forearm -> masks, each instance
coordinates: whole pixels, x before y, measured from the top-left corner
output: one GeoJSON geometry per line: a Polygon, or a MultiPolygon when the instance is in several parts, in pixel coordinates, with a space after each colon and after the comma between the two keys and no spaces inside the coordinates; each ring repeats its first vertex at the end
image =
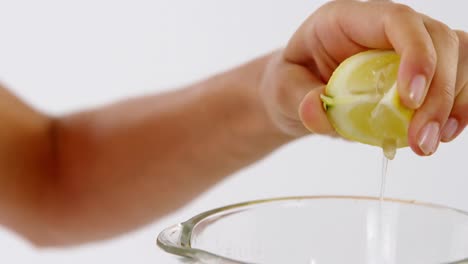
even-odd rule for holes
{"type": "Polygon", "coordinates": [[[59,222],[49,224],[61,227],[68,232],[74,232],[67,237],[71,241],[62,241],[60,236],[50,243],[71,243],[102,238],[134,228],[147,223],[177,207],[234,171],[259,159],[291,138],[280,133],[271,123],[258,99],[257,88],[268,58],[262,58],[231,71],[219,75],[189,87],[162,95],[134,99],[107,107],[66,117],[58,121],[56,126],[58,167],[56,191],[52,193],[50,205],[59,206],[50,208],[46,211],[59,214],[52,218],[59,222]]]}

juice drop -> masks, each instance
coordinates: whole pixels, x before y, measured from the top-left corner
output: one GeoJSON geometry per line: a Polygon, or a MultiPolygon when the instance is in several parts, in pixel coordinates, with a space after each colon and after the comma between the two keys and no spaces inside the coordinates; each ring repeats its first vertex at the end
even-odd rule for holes
{"type": "Polygon", "coordinates": [[[385,139],[382,143],[382,147],[384,155],[388,160],[393,160],[396,154],[396,141],[393,139],[385,139]]]}
{"type": "Polygon", "coordinates": [[[383,153],[382,166],[381,177],[380,202],[382,202],[384,198],[387,172],[388,165],[388,161],[394,159],[394,158],[396,154],[396,144],[395,140],[391,139],[385,139],[382,144],[383,153]]]}

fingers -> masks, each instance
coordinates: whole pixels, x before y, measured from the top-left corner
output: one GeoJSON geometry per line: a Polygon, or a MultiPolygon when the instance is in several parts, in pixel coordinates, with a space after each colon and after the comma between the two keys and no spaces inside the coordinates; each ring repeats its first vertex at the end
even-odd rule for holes
{"type": "MultiPolygon", "coordinates": [[[[398,75],[398,89],[403,105],[416,110],[408,132],[409,143],[414,152],[420,155],[429,155],[435,152],[441,140],[446,141],[452,140],[466,127],[468,111],[467,107],[468,101],[467,82],[464,75],[468,75],[465,69],[465,59],[459,61],[459,51],[468,50],[466,38],[463,45],[459,46],[460,37],[444,24],[418,13],[407,6],[386,1],[361,2],[348,0],[332,2],[324,6],[307,20],[294,35],[285,51],[285,57],[288,62],[301,65],[313,71],[322,82],[327,82],[335,68],[345,59],[358,52],[369,49],[393,49],[402,57],[398,75]]],[[[318,124],[327,124],[321,120],[326,113],[312,109],[322,109],[315,106],[321,103],[318,96],[320,91],[316,89],[309,92],[300,105],[299,116],[308,129],[320,133],[327,133],[331,127],[329,124],[322,126],[310,121],[315,119],[318,124]]]]}
{"type": "Polygon", "coordinates": [[[455,101],[449,118],[442,130],[441,137],[441,142],[447,142],[451,141],[459,135],[465,128],[468,122],[468,33],[461,31],[456,31],[459,42],[459,59],[457,73],[457,79],[455,91],[455,101]]]}
{"type": "MultiPolygon", "coordinates": [[[[458,39],[455,33],[445,25],[439,22],[429,18],[425,18],[425,25],[432,39],[433,44],[437,54],[437,58],[436,69],[426,97],[421,107],[417,109],[411,123],[409,130],[409,141],[410,145],[415,152],[420,155],[430,155],[435,152],[441,137],[441,130],[445,124],[452,109],[455,95],[455,89],[458,60],[458,39]]],[[[416,84],[422,86],[423,81],[415,80],[416,84]]]]}
{"type": "Polygon", "coordinates": [[[353,5],[347,11],[345,15],[340,17],[339,22],[345,33],[355,42],[369,48],[377,48],[381,49],[392,48],[401,56],[401,60],[398,78],[398,87],[401,100],[404,105],[415,110],[422,105],[428,90],[431,81],[435,72],[437,54],[430,34],[427,30],[421,15],[409,7],[404,5],[387,2],[375,2],[373,3],[362,3],[362,5],[367,7],[366,13],[373,13],[373,15],[365,15],[371,20],[365,21],[365,25],[357,25],[352,21],[357,19],[353,16],[354,8],[362,8],[357,5],[353,5]]]}
{"type": "Polygon", "coordinates": [[[292,38],[286,49],[286,58],[292,62],[306,65],[317,70],[322,80],[327,81],[338,64],[355,53],[368,49],[394,49],[401,57],[401,63],[398,78],[399,93],[403,104],[409,108],[416,109],[422,105],[435,72],[437,61],[437,54],[431,37],[424,23],[424,17],[407,6],[386,1],[361,2],[353,1],[337,1],[328,4],[305,22],[292,38]]]}
{"type": "Polygon", "coordinates": [[[336,66],[345,59],[361,51],[369,49],[394,49],[402,56],[400,73],[398,81],[403,104],[414,109],[421,105],[427,90],[427,84],[431,81],[435,71],[436,59],[435,49],[430,36],[425,27],[422,16],[407,6],[386,1],[361,2],[355,1],[335,1],[324,6],[307,20],[294,35],[286,49],[286,57],[290,62],[316,67],[322,80],[327,81],[336,66]],[[412,93],[411,84],[417,91],[412,93]]]}

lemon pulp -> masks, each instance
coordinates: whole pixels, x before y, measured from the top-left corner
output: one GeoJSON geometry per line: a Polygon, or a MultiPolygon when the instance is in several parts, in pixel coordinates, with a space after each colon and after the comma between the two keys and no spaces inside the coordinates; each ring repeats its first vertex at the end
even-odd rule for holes
{"type": "Polygon", "coordinates": [[[405,107],[400,102],[396,84],[400,58],[394,51],[372,50],[359,53],[347,59],[340,64],[332,75],[325,90],[325,94],[321,96],[329,120],[339,134],[345,138],[366,144],[382,147],[387,158],[393,159],[397,148],[408,146],[407,137],[408,127],[414,111],[405,107]]]}

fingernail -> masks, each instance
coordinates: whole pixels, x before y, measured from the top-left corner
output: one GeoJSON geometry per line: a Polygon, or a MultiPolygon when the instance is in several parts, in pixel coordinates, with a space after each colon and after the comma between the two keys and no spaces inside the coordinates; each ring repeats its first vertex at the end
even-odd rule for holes
{"type": "Polygon", "coordinates": [[[454,118],[449,118],[444,127],[442,131],[441,136],[442,140],[446,142],[451,140],[455,134],[458,129],[458,121],[454,118]]]}
{"type": "Polygon", "coordinates": [[[439,141],[439,133],[440,127],[439,123],[435,122],[429,122],[421,131],[419,137],[418,144],[421,150],[425,155],[429,155],[435,152],[437,145],[439,141]]]}
{"type": "Polygon", "coordinates": [[[414,103],[416,107],[418,107],[422,104],[424,97],[427,84],[426,77],[422,75],[416,75],[411,82],[409,87],[410,91],[409,92],[409,96],[410,100],[414,103]]]}

